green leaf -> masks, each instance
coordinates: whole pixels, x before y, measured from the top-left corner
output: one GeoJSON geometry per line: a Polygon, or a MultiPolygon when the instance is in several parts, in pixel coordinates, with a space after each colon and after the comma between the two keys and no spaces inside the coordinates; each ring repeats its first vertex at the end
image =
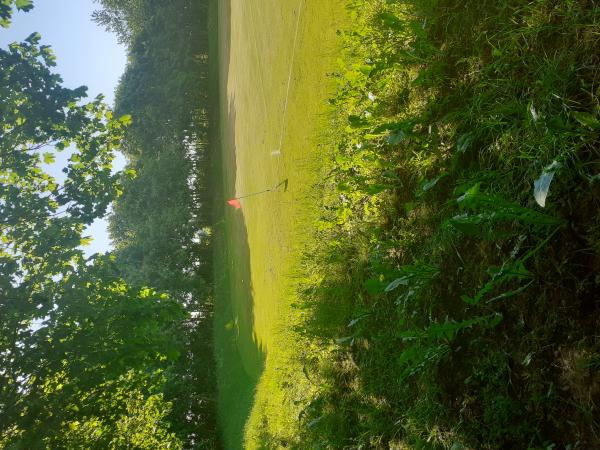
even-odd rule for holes
{"type": "Polygon", "coordinates": [[[371,65],[363,65],[359,67],[359,71],[364,74],[364,75],[369,76],[373,70],[374,67],[371,65]]]}
{"type": "Polygon", "coordinates": [[[385,287],[385,283],[376,278],[372,278],[367,280],[364,284],[364,288],[369,294],[374,295],[381,293],[384,289],[385,287]]]}
{"type": "Polygon", "coordinates": [[[465,153],[471,146],[474,139],[474,137],[472,133],[467,133],[460,135],[457,141],[457,150],[461,153],[465,153]]]}
{"type": "Polygon", "coordinates": [[[180,357],[181,353],[175,348],[168,348],[167,350],[166,348],[165,354],[168,359],[172,361],[176,360],[180,357]]]}
{"type": "Polygon", "coordinates": [[[15,0],[15,4],[17,9],[25,12],[29,11],[34,8],[33,7],[33,0],[15,0]]]}
{"type": "Polygon", "coordinates": [[[395,289],[401,285],[408,285],[410,280],[410,276],[404,276],[394,280],[386,286],[384,290],[385,292],[389,292],[395,289]]]}
{"type": "Polygon", "coordinates": [[[354,336],[347,336],[343,337],[335,339],[335,342],[338,344],[344,344],[348,343],[351,345],[353,342],[354,336]]]}
{"type": "Polygon", "coordinates": [[[363,128],[367,126],[368,125],[368,121],[362,117],[358,115],[349,115],[348,120],[348,122],[352,128],[363,128]]]}
{"type": "Polygon", "coordinates": [[[363,319],[363,317],[359,317],[352,320],[348,323],[347,327],[350,328],[357,324],[357,323],[363,319]]]}
{"type": "Polygon", "coordinates": [[[403,130],[399,130],[399,131],[391,133],[390,133],[386,139],[389,144],[392,145],[396,145],[405,140],[407,136],[405,132],[403,130]]]}
{"type": "Polygon", "coordinates": [[[128,114],[127,114],[120,117],[119,120],[120,123],[125,126],[129,126],[132,122],[132,116],[128,114]]]}
{"type": "Polygon", "coordinates": [[[582,125],[594,129],[600,129],[600,121],[595,117],[591,114],[586,112],[572,112],[573,117],[582,125]]]}
{"type": "Polygon", "coordinates": [[[364,190],[364,191],[370,195],[376,195],[384,191],[389,188],[389,186],[381,184],[370,184],[372,185],[367,185],[364,190]]]}
{"type": "Polygon", "coordinates": [[[481,183],[478,182],[470,188],[461,196],[457,200],[460,206],[469,207],[473,205],[478,197],[479,196],[481,183]]]}
{"type": "Polygon", "coordinates": [[[43,152],[43,162],[46,164],[53,164],[55,161],[55,156],[54,154],[49,152],[45,152],[44,154],[43,152]]]}
{"type": "Polygon", "coordinates": [[[40,50],[45,59],[46,63],[50,66],[56,66],[56,57],[53,51],[50,46],[44,45],[46,46],[40,46],[40,50]]]}
{"type": "Polygon", "coordinates": [[[427,181],[422,185],[421,192],[417,194],[417,196],[421,195],[425,193],[435,187],[440,180],[448,175],[447,173],[442,173],[442,174],[432,180],[427,181]]]}
{"type": "Polygon", "coordinates": [[[154,291],[150,288],[144,288],[140,290],[139,295],[140,298],[147,298],[153,295],[154,295],[154,291]]]}
{"type": "Polygon", "coordinates": [[[394,30],[400,31],[403,28],[401,20],[393,14],[388,12],[384,12],[379,14],[378,18],[382,21],[383,25],[394,30]]]}
{"type": "Polygon", "coordinates": [[[25,41],[33,45],[35,45],[39,42],[41,38],[41,34],[38,32],[32,32],[25,40],[25,41]]]}

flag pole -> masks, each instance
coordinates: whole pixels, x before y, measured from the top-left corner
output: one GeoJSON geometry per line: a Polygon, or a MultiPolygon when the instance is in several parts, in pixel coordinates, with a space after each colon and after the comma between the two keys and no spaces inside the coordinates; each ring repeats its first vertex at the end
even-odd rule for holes
{"type": "Polygon", "coordinates": [[[271,191],[272,189],[268,188],[270,189],[268,189],[261,191],[248,194],[241,196],[233,198],[235,199],[240,199],[250,197],[256,195],[257,195],[271,191]]]}
{"type": "Polygon", "coordinates": [[[278,188],[283,185],[285,185],[285,190],[287,190],[287,187],[288,179],[286,179],[281,182],[272,188],[265,189],[265,190],[248,194],[242,196],[234,197],[234,199],[238,200],[240,199],[249,197],[276,190],[278,188]]]}

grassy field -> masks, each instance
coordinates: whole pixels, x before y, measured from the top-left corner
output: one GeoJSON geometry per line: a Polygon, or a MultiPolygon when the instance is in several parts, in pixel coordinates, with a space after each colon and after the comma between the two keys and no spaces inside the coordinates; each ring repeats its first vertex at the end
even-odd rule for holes
{"type": "Polygon", "coordinates": [[[323,206],[311,258],[306,258],[301,305],[311,318],[302,328],[315,344],[304,370],[322,387],[305,408],[299,448],[348,449],[553,449],[597,448],[599,444],[600,364],[599,316],[600,206],[599,100],[600,66],[600,7],[592,1],[353,0],[351,32],[345,33],[345,68],[335,73],[340,87],[331,103],[337,112],[331,124],[334,151],[323,186],[323,206]]]}
{"type": "Polygon", "coordinates": [[[252,448],[257,439],[254,435],[265,417],[292,434],[294,418],[287,399],[280,397],[281,389],[273,390],[269,383],[285,380],[285,371],[298,371],[295,355],[299,343],[291,340],[295,311],[291,306],[294,296],[294,278],[303,246],[310,237],[309,229],[316,216],[316,202],[311,198],[312,186],[319,179],[320,169],[317,145],[327,98],[332,92],[326,73],[334,63],[338,43],[336,32],[339,19],[343,14],[343,4],[337,1],[321,2],[315,0],[219,1],[220,135],[223,157],[225,196],[223,200],[279,186],[276,190],[240,200],[243,208],[225,210],[217,229],[220,237],[217,266],[216,340],[220,386],[220,415],[226,448],[242,448],[244,426],[249,420],[247,448],[252,448]]]}
{"type": "Polygon", "coordinates": [[[226,210],[221,224],[220,297],[217,326],[221,388],[221,419],[228,447],[322,449],[397,449],[596,448],[600,440],[600,341],[598,337],[600,236],[600,119],[600,8],[594,1],[348,0],[344,2],[277,4],[237,3],[221,10],[221,117],[226,193],[229,197],[259,191],[287,180],[289,189],[243,199],[241,211],[226,210]],[[331,81],[336,83],[329,110],[324,107],[331,81]],[[334,19],[351,25],[337,36],[334,19]]]}

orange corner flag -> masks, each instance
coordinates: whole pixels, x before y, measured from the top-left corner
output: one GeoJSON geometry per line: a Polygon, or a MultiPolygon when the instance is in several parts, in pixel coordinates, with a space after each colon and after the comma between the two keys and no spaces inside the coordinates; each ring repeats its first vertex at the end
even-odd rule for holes
{"type": "Polygon", "coordinates": [[[230,199],[232,200],[228,200],[227,203],[232,206],[236,209],[240,209],[241,207],[241,203],[236,199],[230,199]]]}

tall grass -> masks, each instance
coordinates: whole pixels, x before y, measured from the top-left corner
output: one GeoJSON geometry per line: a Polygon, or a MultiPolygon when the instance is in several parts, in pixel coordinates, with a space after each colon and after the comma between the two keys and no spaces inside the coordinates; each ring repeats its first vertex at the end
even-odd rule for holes
{"type": "MultiPolygon", "coordinates": [[[[493,449],[498,448],[594,448],[600,441],[597,404],[600,400],[598,323],[599,201],[599,106],[600,8],[594,1],[446,0],[369,1],[355,0],[348,2],[353,28],[344,32],[347,50],[336,74],[338,93],[332,100],[331,162],[320,188],[324,196],[314,244],[305,259],[298,307],[305,319],[295,327],[297,335],[308,342],[297,377],[314,388],[301,402],[300,433],[283,447],[332,449],[401,448],[493,449]],[[543,209],[534,198],[534,185],[550,167],[558,167],[550,184],[546,177],[543,209]]],[[[265,430],[264,447],[273,448],[275,431],[265,430]]]]}

